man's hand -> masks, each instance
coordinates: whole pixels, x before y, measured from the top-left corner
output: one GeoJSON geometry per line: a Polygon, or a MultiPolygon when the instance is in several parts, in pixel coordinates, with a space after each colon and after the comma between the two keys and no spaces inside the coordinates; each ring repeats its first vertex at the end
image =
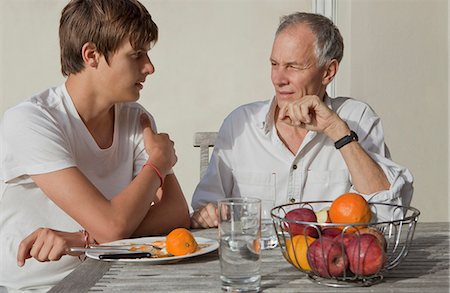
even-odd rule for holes
{"type": "Polygon", "coordinates": [[[54,261],[59,260],[62,256],[67,254],[68,249],[71,247],[84,246],[83,236],[78,232],[63,232],[46,228],[39,228],[32,233],[23,240],[20,243],[17,255],[17,263],[21,268],[25,263],[25,259],[34,258],[41,262],[54,261]]]}
{"type": "Polygon", "coordinates": [[[149,156],[149,160],[156,166],[164,177],[177,162],[177,158],[174,147],[174,142],[170,138],[168,134],[164,133],[156,134],[151,127],[151,124],[147,114],[143,113],[140,118],[141,120],[141,125],[143,129],[144,142],[146,151],[149,156]]]}
{"type": "Polygon", "coordinates": [[[218,210],[217,206],[211,203],[208,203],[207,205],[199,209],[194,212],[191,218],[191,228],[208,228],[217,227],[218,225],[218,210]]]}
{"type": "Polygon", "coordinates": [[[299,99],[295,99],[291,102],[287,103],[280,108],[278,115],[278,119],[285,123],[293,126],[305,128],[305,129],[324,133],[334,141],[336,141],[345,135],[349,135],[350,131],[347,125],[337,114],[327,107],[327,106],[317,95],[307,95],[299,99]]]}

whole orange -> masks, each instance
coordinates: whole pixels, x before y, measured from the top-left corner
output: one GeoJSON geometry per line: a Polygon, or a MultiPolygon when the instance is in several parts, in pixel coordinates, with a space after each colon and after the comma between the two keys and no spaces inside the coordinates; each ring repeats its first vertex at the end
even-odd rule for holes
{"type": "Polygon", "coordinates": [[[166,248],[167,252],[175,256],[179,256],[184,255],[195,252],[198,247],[198,245],[194,237],[190,231],[184,228],[176,228],[169,233],[166,237],[166,248]]]}
{"type": "Polygon", "coordinates": [[[337,198],[333,201],[329,210],[329,215],[332,223],[352,224],[359,223],[369,223],[372,217],[372,215],[369,204],[364,197],[359,194],[355,193],[345,193],[337,198]]]}
{"type": "Polygon", "coordinates": [[[307,259],[307,251],[310,244],[316,239],[312,237],[304,235],[297,235],[290,239],[286,239],[286,249],[289,258],[291,262],[295,267],[300,268],[307,271],[311,271],[311,268],[307,259]]]}

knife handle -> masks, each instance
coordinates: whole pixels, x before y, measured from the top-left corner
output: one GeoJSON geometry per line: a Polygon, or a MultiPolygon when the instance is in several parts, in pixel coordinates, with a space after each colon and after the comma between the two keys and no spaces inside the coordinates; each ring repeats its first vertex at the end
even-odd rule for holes
{"type": "Polygon", "coordinates": [[[151,253],[147,252],[139,252],[137,253],[127,253],[107,254],[102,254],[98,256],[100,260],[113,259],[132,259],[143,258],[147,258],[151,257],[151,253]]]}

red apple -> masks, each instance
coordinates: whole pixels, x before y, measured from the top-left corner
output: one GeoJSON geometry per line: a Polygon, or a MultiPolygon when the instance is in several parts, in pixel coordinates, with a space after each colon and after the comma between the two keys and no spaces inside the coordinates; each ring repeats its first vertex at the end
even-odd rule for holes
{"type": "Polygon", "coordinates": [[[328,237],[324,237],[326,238],[316,239],[310,246],[307,253],[308,261],[311,267],[313,272],[322,277],[338,277],[343,276],[348,266],[348,260],[346,255],[339,244],[338,244],[332,239],[328,237]]]}
{"type": "Polygon", "coordinates": [[[377,237],[378,240],[381,246],[384,250],[386,253],[387,249],[387,243],[383,233],[374,227],[366,227],[359,230],[360,235],[361,234],[371,234],[377,237]]]}
{"type": "Polygon", "coordinates": [[[383,248],[379,242],[379,240],[372,234],[366,233],[359,235],[355,234],[350,240],[346,246],[346,252],[349,260],[350,268],[351,272],[358,275],[367,276],[373,275],[379,272],[383,267],[386,261],[386,255],[383,248]]]}
{"type": "MultiPolygon", "coordinates": [[[[288,212],[285,216],[286,219],[304,222],[317,223],[317,219],[316,215],[312,209],[306,208],[298,208],[288,212]]],[[[298,235],[302,235],[306,234],[308,236],[316,238],[318,237],[318,226],[309,226],[306,224],[302,224],[290,222],[287,222],[287,228],[290,232],[292,236],[298,235]]]]}
{"type": "MultiPolygon", "coordinates": [[[[334,239],[334,240],[337,244],[342,245],[342,243],[345,250],[346,252],[348,245],[348,244],[352,238],[357,237],[356,234],[349,232],[343,234],[342,233],[337,235],[336,235],[334,239]]],[[[342,232],[342,230],[340,231],[342,232]]]]}
{"type": "Polygon", "coordinates": [[[342,231],[341,229],[334,227],[324,227],[321,231],[321,237],[329,237],[333,239],[337,236],[340,235],[341,235],[342,231]]]}

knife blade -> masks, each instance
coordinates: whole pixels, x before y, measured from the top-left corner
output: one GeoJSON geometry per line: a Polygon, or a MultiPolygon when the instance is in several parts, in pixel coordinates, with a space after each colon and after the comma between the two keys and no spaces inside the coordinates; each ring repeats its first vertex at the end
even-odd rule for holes
{"type": "Polygon", "coordinates": [[[92,248],[78,247],[71,247],[70,249],[69,247],[69,252],[82,252],[101,253],[107,253],[105,252],[117,253],[121,252],[125,253],[130,251],[130,249],[125,248],[121,248],[103,247],[105,248],[99,247],[92,248]]]}
{"type": "Polygon", "coordinates": [[[147,252],[138,252],[136,253],[122,253],[106,254],[102,254],[98,256],[100,260],[115,259],[134,259],[145,258],[149,258],[151,257],[151,253],[147,252]]]}

